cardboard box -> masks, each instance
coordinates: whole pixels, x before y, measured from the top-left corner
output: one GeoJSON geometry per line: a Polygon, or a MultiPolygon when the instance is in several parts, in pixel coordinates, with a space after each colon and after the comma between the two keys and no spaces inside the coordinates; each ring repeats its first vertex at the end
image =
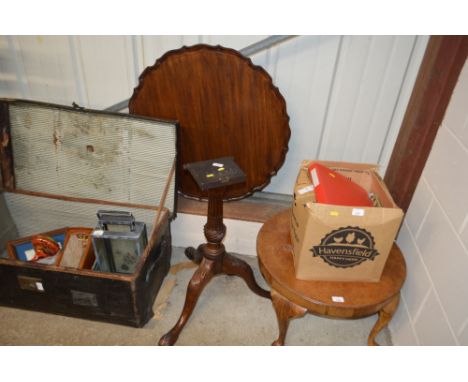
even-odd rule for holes
{"type": "Polygon", "coordinates": [[[356,281],[375,282],[379,280],[404,215],[401,209],[396,205],[384,183],[376,171],[377,165],[340,162],[316,161],[349,178],[361,186],[368,192],[376,195],[382,207],[356,207],[321,204],[316,202],[312,184],[307,169],[310,161],[303,161],[294,187],[294,199],[291,216],[291,239],[293,250],[296,278],[303,280],[344,281],[356,281]]]}

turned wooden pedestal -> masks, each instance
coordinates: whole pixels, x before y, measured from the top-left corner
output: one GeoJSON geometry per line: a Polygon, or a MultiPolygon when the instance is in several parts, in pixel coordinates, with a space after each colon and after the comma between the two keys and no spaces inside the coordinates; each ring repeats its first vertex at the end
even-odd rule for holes
{"type": "Polygon", "coordinates": [[[208,211],[208,215],[207,222],[204,227],[204,233],[208,243],[200,245],[196,251],[194,248],[188,248],[185,252],[190,259],[200,264],[189,283],[187,290],[185,303],[179,319],[173,328],[159,340],[159,345],[173,345],[177,340],[181,331],[191,315],[200,295],[205,287],[213,277],[221,274],[238,276],[242,278],[253,292],[262,297],[266,298],[270,298],[270,293],[259,286],[255,280],[253,272],[250,266],[245,262],[226,252],[223,244],[221,244],[225,234],[226,228],[223,222],[223,196],[225,188],[209,190],[208,211]]]}
{"type": "Polygon", "coordinates": [[[274,216],[265,223],[259,233],[257,240],[257,249],[259,264],[262,274],[271,286],[271,295],[279,326],[279,337],[272,345],[284,345],[286,335],[290,319],[304,316],[307,312],[327,317],[342,318],[359,318],[378,314],[378,318],[368,337],[367,345],[377,345],[375,338],[380,331],[390,322],[398,306],[400,295],[400,291],[406,276],[406,267],[404,259],[398,247],[394,244],[379,283],[353,282],[302,281],[295,278],[292,250],[289,232],[290,226],[290,210],[286,210],[274,216]],[[344,302],[334,302],[332,297],[340,297],[344,302]]]}

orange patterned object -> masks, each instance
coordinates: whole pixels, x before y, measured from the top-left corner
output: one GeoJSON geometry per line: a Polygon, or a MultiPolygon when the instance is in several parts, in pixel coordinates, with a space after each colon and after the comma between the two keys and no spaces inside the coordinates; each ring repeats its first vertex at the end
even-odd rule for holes
{"type": "Polygon", "coordinates": [[[36,235],[32,240],[32,244],[34,248],[35,252],[35,257],[30,261],[36,261],[42,258],[53,256],[57,254],[61,249],[58,243],[50,237],[41,235],[36,235]]]}

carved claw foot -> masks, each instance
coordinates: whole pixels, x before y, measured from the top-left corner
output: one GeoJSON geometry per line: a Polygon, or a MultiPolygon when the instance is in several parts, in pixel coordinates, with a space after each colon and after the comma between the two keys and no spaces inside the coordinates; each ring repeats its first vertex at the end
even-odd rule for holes
{"type": "Polygon", "coordinates": [[[161,338],[158,343],[159,346],[173,346],[177,339],[176,337],[175,339],[171,332],[169,332],[162,337],[161,338]]]}
{"type": "Polygon", "coordinates": [[[203,256],[202,252],[199,249],[201,248],[196,249],[193,247],[188,247],[184,252],[187,258],[197,264],[200,264],[201,260],[202,260],[203,256]]]}

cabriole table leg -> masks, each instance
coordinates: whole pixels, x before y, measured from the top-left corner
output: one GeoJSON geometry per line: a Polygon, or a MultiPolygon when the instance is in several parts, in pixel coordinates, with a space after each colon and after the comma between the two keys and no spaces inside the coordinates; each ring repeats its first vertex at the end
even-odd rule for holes
{"type": "Polygon", "coordinates": [[[277,316],[277,318],[279,329],[279,334],[278,339],[273,342],[272,345],[279,346],[284,346],[285,339],[290,320],[296,318],[304,316],[308,309],[306,309],[289,301],[273,289],[272,288],[271,293],[272,302],[277,316]]]}
{"type": "Polygon", "coordinates": [[[397,293],[378,313],[378,319],[371,331],[368,338],[368,346],[376,346],[380,345],[375,341],[375,338],[380,331],[390,322],[398,306],[400,298],[400,293],[397,293]]]}

